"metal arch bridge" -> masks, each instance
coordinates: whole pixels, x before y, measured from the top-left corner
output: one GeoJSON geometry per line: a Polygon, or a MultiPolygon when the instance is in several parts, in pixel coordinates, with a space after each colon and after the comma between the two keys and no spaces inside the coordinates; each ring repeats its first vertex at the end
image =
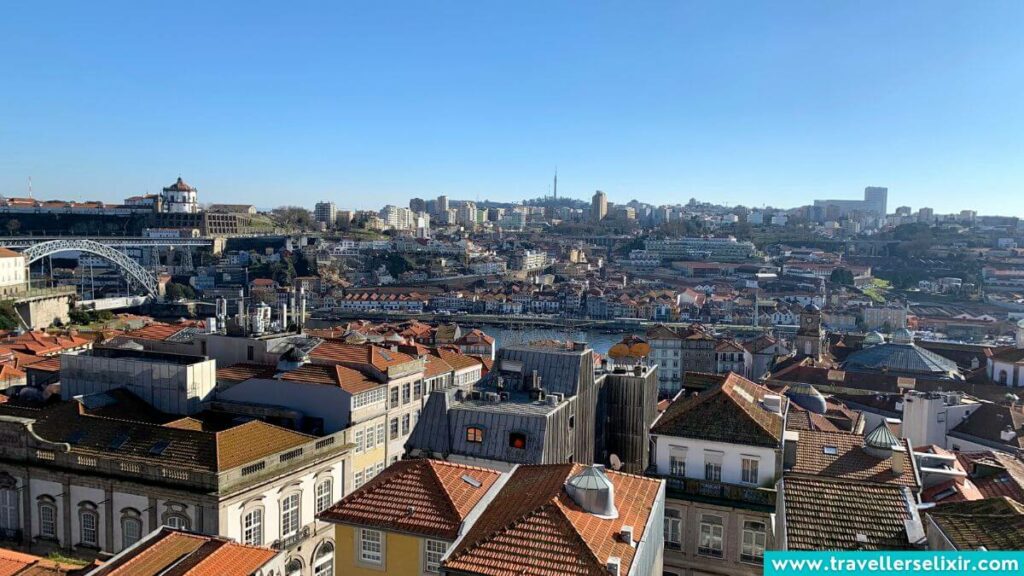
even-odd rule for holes
{"type": "Polygon", "coordinates": [[[85,252],[97,255],[110,261],[120,268],[127,277],[141,286],[150,297],[158,297],[158,282],[156,276],[122,252],[102,243],[87,239],[61,239],[47,241],[33,244],[22,251],[26,259],[26,264],[30,264],[47,256],[61,252],[74,251],[85,252]]]}

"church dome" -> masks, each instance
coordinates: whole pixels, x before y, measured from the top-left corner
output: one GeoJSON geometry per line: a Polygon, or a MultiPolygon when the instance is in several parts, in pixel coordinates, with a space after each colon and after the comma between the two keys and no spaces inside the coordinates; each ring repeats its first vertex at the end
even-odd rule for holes
{"type": "Polygon", "coordinates": [[[827,411],[827,404],[825,399],[818,390],[808,384],[798,383],[791,386],[786,390],[785,395],[794,403],[810,412],[818,414],[825,414],[827,411]]]}
{"type": "Polygon", "coordinates": [[[913,332],[906,328],[900,328],[894,332],[892,337],[893,343],[900,344],[913,344],[914,340],[914,336],[913,332]]]}
{"type": "Polygon", "coordinates": [[[874,331],[865,336],[862,344],[866,347],[885,343],[885,339],[883,335],[876,331],[874,331]]]}

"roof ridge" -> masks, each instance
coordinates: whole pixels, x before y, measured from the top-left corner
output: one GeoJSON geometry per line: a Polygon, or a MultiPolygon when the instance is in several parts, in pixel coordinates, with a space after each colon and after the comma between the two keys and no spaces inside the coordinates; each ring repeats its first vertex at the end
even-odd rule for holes
{"type": "Polygon", "coordinates": [[[460,526],[464,519],[459,511],[454,499],[448,490],[448,488],[440,477],[438,473],[433,460],[427,459],[427,467],[430,471],[430,475],[433,481],[440,489],[444,497],[444,501],[450,509],[449,511],[454,513],[455,517],[459,518],[460,526]]]}
{"type": "Polygon", "coordinates": [[[550,503],[542,505],[538,510],[543,510],[549,506],[553,506],[557,513],[557,517],[569,527],[573,538],[581,544],[583,549],[589,552],[588,559],[592,561],[598,569],[603,571],[605,567],[605,562],[598,558],[597,553],[583,537],[575,525],[565,512],[564,504],[562,504],[556,494],[550,503]]]}
{"type": "MultiPolygon", "coordinates": [[[[773,437],[775,436],[770,429],[749,411],[746,405],[737,401],[731,395],[727,394],[730,400],[739,408],[763,431],[773,437]]],[[[730,372],[723,384],[723,389],[725,385],[730,383],[734,386],[737,384],[732,380],[733,376],[742,379],[756,387],[763,388],[770,393],[775,394],[770,389],[755,383],[739,375],[734,372],[730,372]]],[[[780,397],[787,398],[781,394],[780,397]]],[[[788,405],[788,398],[785,400],[788,405]]]]}

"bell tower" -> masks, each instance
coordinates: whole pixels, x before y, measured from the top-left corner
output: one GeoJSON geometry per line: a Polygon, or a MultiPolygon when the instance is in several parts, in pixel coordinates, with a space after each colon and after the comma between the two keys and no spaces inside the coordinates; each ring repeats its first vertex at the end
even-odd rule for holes
{"type": "Polygon", "coordinates": [[[800,314],[800,322],[795,341],[798,354],[813,358],[815,362],[822,362],[825,350],[825,332],[821,326],[821,311],[815,304],[808,304],[800,314]]]}

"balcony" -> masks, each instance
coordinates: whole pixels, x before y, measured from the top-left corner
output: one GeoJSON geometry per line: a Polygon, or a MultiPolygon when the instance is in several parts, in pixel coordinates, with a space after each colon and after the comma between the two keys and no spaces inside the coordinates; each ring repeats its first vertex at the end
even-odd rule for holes
{"type": "Polygon", "coordinates": [[[281,539],[276,540],[271,544],[271,548],[278,551],[292,548],[296,546],[307,539],[312,535],[312,531],[309,525],[306,525],[295,533],[281,539]]]}
{"type": "Polygon", "coordinates": [[[742,507],[765,508],[774,509],[776,502],[776,493],[774,489],[752,486],[657,474],[651,470],[647,476],[666,480],[666,495],[671,498],[712,502],[742,507]]]}
{"type": "Polygon", "coordinates": [[[0,528],[0,541],[4,542],[8,542],[19,543],[22,541],[22,530],[18,529],[8,528],[0,528]]]}

